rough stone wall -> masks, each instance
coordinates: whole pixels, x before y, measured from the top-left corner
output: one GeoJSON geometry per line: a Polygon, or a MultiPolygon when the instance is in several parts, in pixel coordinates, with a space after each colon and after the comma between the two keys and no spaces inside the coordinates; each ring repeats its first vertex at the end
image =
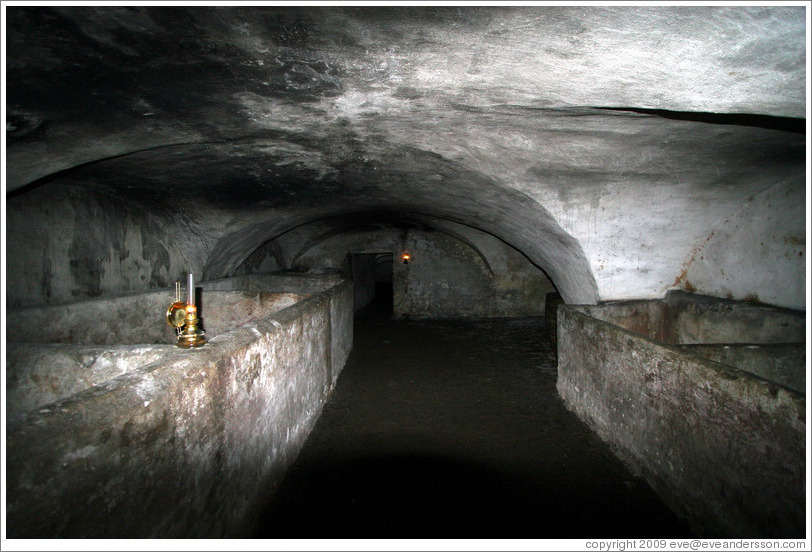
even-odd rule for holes
{"type": "Polygon", "coordinates": [[[598,319],[606,321],[652,339],[671,344],[704,344],[719,343],[728,344],[803,343],[806,338],[806,319],[805,312],[766,305],[696,294],[678,290],[672,290],[666,294],[665,300],[637,300],[609,302],[594,306],[584,305],[578,306],[582,311],[598,319]]]}
{"type": "Polygon", "coordinates": [[[343,278],[337,275],[318,275],[295,273],[281,274],[252,274],[201,283],[203,290],[226,290],[243,289],[251,291],[264,291],[289,295],[293,289],[303,294],[317,294],[329,291],[331,304],[330,332],[332,336],[332,343],[330,361],[330,372],[333,386],[352,348],[353,340],[353,321],[354,291],[348,290],[343,278]]]}
{"type": "Polygon", "coordinates": [[[802,343],[806,341],[806,313],[802,311],[783,309],[739,301],[734,301],[693,295],[682,292],[673,292],[668,294],[665,301],[664,333],[670,342],[682,344],[721,343],[802,343]]]}
{"type": "MultiPolygon", "coordinates": [[[[166,310],[174,299],[174,289],[126,295],[82,301],[58,306],[32,306],[7,310],[6,339],[10,342],[41,343],[67,343],[77,345],[125,345],[142,343],[173,344],[176,337],[175,330],[166,323],[166,310]]],[[[306,294],[226,291],[211,291],[197,294],[197,304],[202,326],[208,337],[214,337],[250,320],[260,314],[264,316],[288,306],[305,297],[306,294]]]]}
{"type": "Polygon", "coordinates": [[[394,295],[394,314],[396,318],[489,317],[543,315],[546,295],[555,289],[540,270],[535,269],[518,253],[506,247],[501,248],[502,257],[492,254],[486,257],[460,241],[438,232],[431,233],[412,231],[404,237],[403,246],[414,258],[407,264],[402,263],[399,252],[395,256],[393,277],[394,295]]]}
{"type": "Polygon", "coordinates": [[[330,294],[330,331],[332,338],[331,343],[329,369],[330,367],[331,389],[335,386],[340,373],[352,349],[354,337],[354,327],[353,310],[354,304],[353,293],[350,285],[345,284],[338,290],[330,294]]]}
{"type": "Polygon", "coordinates": [[[563,305],[558,309],[558,390],[566,405],[591,427],[635,471],[642,474],[668,505],[702,537],[803,537],[805,533],[805,397],[797,392],[717,363],[682,352],[583,313],[580,308],[563,305]]]}
{"type": "MultiPolygon", "coordinates": [[[[6,394],[8,420],[15,420],[28,411],[64,398],[142,366],[161,361],[175,346],[177,334],[166,322],[166,309],[173,299],[173,291],[164,291],[85,301],[68,305],[25,307],[6,311],[7,360],[6,367],[6,394]]],[[[198,294],[198,313],[209,340],[254,319],[270,315],[305,298],[307,294],[228,291],[208,291],[198,294]]]]}
{"type": "Polygon", "coordinates": [[[50,303],[64,303],[89,298],[171,286],[175,280],[183,280],[189,266],[173,237],[167,234],[154,218],[133,203],[82,188],[66,186],[42,186],[15,197],[8,198],[6,214],[7,280],[7,299],[9,307],[50,303]]]}
{"type": "Polygon", "coordinates": [[[122,345],[107,347],[58,344],[12,343],[7,343],[6,356],[6,419],[11,426],[19,423],[30,411],[72,396],[98,384],[103,383],[139,367],[162,361],[174,350],[175,345],[122,345]]]}
{"type": "Polygon", "coordinates": [[[412,258],[407,265],[400,260],[401,254],[396,255],[393,273],[394,303],[394,314],[396,318],[418,317],[475,316],[480,302],[487,297],[490,286],[491,272],[481,257],[463,243],[440,234],[428,235],[421,232],[411,232],[403,239],[402,250],[409,252],[412,258]]]}
{"type": "Polygon", "coordinates": [[[317,417],[351,346],[352,290],[348,282],[308,298],[292,306],[212,339],[205,347],[189,350],[173,348],[162,362],[152,363],[29,414],[18,424],[7,429],[7,525],[9,537],[169,538],[246,536],[251,533],[256,517],[296,456],[317,417]]]}
{"type": "Polygon", "coordinates": [[[807,381],[805,343],[795,344],[769,344],[753,345],[749,344],[711,345],[684,345],[678,346],[681,350],[704,357],[710,360],[735,367],[770,381],[778,383],[800,393],[805,393],[807,381]]]}
{"type": "Polygon", "coordinates": [[[202,282],[200,286],[203,290],[214,291],[223,291],[242,290],[254,292],[311,294],[323,292],[342,283],[344,279],[338,275],[319,275],[295,273],[274,273],[270,274],[252,274],[202,282]]]}

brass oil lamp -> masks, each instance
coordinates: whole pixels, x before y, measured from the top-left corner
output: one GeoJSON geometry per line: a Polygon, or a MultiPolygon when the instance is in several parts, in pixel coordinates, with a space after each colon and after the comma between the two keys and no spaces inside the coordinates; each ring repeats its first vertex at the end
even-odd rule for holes
{"type": "Polygon", "coordinates": [[[168,309],[166,315],[168,324],[176,329],[178,335],[176,345],[182,348],[191,348],[203,346],[207,343],[204,330],[200,327],[200,321],[195,303],[194,283],[193,274],[189,272],[187,287],[187,302],[182,301],[180,295],[180,282],[175,282],[175,300],[168,309]]]}

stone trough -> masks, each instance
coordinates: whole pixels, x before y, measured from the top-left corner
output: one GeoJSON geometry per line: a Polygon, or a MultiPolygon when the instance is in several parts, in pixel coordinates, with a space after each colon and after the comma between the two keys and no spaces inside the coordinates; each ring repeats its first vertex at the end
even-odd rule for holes
{"type": "Polygon", "coordinates": [[[563,304],[557,310],[558,390],[566,405],[602,437],[636,473],[642,474],[667,504],[699,535],[708,537],[803,538],[805,531],[805,468],[806,404],[805,315],[800,312],[694,295],[672,291],[664,300],[616,302],[593,306],[563,304]]]}
{"type": "Polygon", "coordinates": [[[191,350],[174,346],[174,330],[165,322],[165,313],[175,294],[167,290],[52,306],[21,309],[7,312],[7,525],[9,537],[163,538],[249,536],[257,516],[301,448],[340,372],[352,346],[352,284],[337,278],[250,276],[201,284],[198,305],[209,344],[191,350]]]}

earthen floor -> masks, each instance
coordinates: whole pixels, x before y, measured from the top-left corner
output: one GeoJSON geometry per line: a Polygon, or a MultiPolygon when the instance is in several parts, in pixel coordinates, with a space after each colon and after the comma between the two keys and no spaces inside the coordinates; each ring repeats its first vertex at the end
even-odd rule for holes
{"type": "Polygon", "coordinates": [[[533,538],[687,537],[691,536],[644,481],[632,475],[599,438],[565,408],[556,391],[556,367],[554,353],[542,318],[498,319],[472,321],[394,321],[383,303],[375,303],[356,315],[354,348],[334,391],[305,446],[264,515],[256,538],[533,538]]]}

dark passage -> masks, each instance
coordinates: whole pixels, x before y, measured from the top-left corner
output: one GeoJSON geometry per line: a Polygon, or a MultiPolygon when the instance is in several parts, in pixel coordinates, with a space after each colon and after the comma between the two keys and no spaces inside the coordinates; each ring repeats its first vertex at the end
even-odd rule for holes
{"type": "Polygon", "coordinates": [[[354,349],[335,390],[301,454],[263,518],[256,538],[470,538],[685,537],[689,535],[643,480],[633,477],[592,432],[564,408],[555,390],[556,374],[554,356],[541,318],[464,321],[391,321],[391,297],[379,296],[376,301],[357,315],[354,349]]]}

